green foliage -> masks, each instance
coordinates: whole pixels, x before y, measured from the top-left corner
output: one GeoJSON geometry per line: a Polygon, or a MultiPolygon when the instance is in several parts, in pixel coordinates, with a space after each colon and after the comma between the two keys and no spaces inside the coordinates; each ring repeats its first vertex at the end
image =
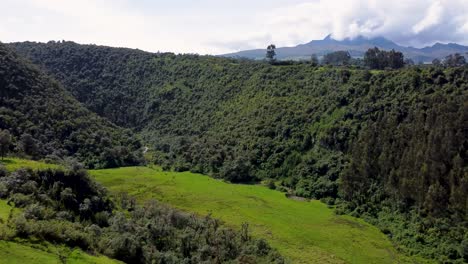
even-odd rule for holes
{"type": "Polygon", "coordinates": [[[323,56],[322,60],[322,64],[338,66],[349,65],[349,64],[351,60],[351,56],[349,52],[345,51],[336,51],[327,54],[323,56]]]}
{"type": "Polygon", "coordinates": [[[403,53],[393,50],[389,51],[381,50],[376,47],[368,50],[364,56],[364,64],[371,69],[378,69],[382,70],[387,68],[394,69],[398,69],[404,67],[405,63],[404,57],[403,53]]]}
{"type": "Polygon", "coordinates": [[[11,143],[12,145],[12,140],[10,132],[7,130],[0,130],[0,153],[2,160],[3,160],[6,155],[10,151],[11,143]]]}
{"type": "Polygon", "coordinates": [[[464,56],[458,53],[454,53],[456,54],[451,54],[447,56],[444,60],[444,65],[450,67],[458,67],[463,66],[466,64],[466,60],[464,56]]]}
{"type": "MultiPolygon", "coordinates": [[[[0,45],[0,129],[9,130],[12,136],[12,141],[16,143],[16,154],[34,158],[40,158],[48,155],[62,158],[73,155],[89,167],[111,167],[136,164],[140,164],[139,142],[132,138],[131,133],[118,127],[89,111],[73,98],[55,81],[41,72],[37,68],[21,58],[3,44],[0,45]]],[[[5,141],[2,145],[2,154],[6,153],[7,145],[5,141]]]]}

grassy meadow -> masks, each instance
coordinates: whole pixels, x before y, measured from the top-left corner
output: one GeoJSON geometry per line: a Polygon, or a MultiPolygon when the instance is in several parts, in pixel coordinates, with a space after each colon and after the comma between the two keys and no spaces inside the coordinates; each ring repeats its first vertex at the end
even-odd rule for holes
{"type": "Polygon", "coordinates": [[[0,159],[0,164],[5,166],[8,171],[13,171],[22,168],[29,168],[38,170],[52,168],[52,169],[61,167],[60,165],[52,164],[45,163],[40,161],[36,161],[18,158],[11,157],[7,157],[9,158],[0,159]]]}
{"type": "Polygon", "coordinates": [[[93,256],[85,253],[78,249],[71,250],[65,247],[39,244],[25,244],[0,240],[0,263],[17,264],[24,264],[28,263],[41,264],[57,264],[61,263],[70,264],[116,264],[123,263],[103,256],[93,256]]]}
{"type": "Polygon", "coordinates": [[[248,222],[254,235],[265,238],[293,263],[427,263],[420,260],[410,259],[399,254],[395,249],[387,237],[376,228],[359,219],[348,216],[338,216],[324,204],[318,201],[305,202],[288,199],[283,193],[271,190],[265,187],[256,185],[234,185],[205,176],[188,172],[179,173],[173,172],[164,172],[159,168],[137,167],[124,168],[90,171],[91,175],[113,193],[126,192],[141,201],[153,198],[186,211],[192,212],[202,215],[210,214],[215,217],[234,227],[238,227],[244,222],[248,222]]]}

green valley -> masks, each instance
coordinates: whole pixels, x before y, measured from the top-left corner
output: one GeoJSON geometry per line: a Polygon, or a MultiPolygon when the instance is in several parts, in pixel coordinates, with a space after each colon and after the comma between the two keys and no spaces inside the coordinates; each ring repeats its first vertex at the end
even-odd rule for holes
{"type": "MultiPolygon", "coordinates": [[[[463,54],[453,53],[433,60],[431,64],[416,64],[399,51],[380,47],[359,47],[365,51],[362,59],[349,50],[335,50],[320,57],[313,53],[308,60],[276,60],[276,45],[269,44],[263,61],[210,55],[163,53],[61,41],[42,43],[26,41],[0,45],[0,262],[69,263],[188,264],[219,264],[396,263],[423,264],[427,263],[468,264],[468,65],[463,54]]],[[[322,43],[366,43],[367,39],[336,41],[330,36],[322,43]]],[[[450,44],[433,46],[461,51],[464,47],[450,44]]],[[[383,38],[375,38],[382,45],[383,38]]]]}

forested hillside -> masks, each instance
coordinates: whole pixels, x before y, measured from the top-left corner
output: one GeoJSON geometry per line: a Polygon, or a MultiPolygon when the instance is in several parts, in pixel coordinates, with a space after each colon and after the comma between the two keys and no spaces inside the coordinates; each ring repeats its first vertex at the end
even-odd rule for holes
{"type": "Polygon", "coordinates": [[[141,163],[140,144],[129,130],[125,130],[98,116],[84,107],[74,98],[57,82],[43,73],[35,66],[18,56],[9,48],[0,43],[0,129],[7,130],[11,136],[10,144],[1,144],[7,148],[5,152],[10,151],[20,155],[32,158],[46,158],[56,162],[69,156],[74,157],[89,167],[113,167],[141,163]]]}
{"type": "Polygon", "coordinates": [[[76,98],[93,111],[119,125],[137,130],[154,153],[155,162],[179,170],[189,170],[205,173],[235,182],[270,180],[270,187],[280,189],[295,195],[319,199],[338,206],[337,210],[359,215],[376,224],[407,252],[454,263],[468,261],[467,215],[468,211],[467,131],[468,123],[468,68],[412,67],[394,71],[372,71],[335,67],[316,67],[306,64],[283,66],[247,61],[192,55],[153,54],[135,50],[111,48],[65,42],[42,44],[28,42],[12,44],[20,53],[26,55],[63,83],[76,98]]]}

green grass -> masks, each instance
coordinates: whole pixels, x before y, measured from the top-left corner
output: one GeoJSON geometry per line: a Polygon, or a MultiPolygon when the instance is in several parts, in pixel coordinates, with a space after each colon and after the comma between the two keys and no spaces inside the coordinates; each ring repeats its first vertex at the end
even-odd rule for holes
{"type": "Polygon", "coordinates": [[[285,256],[295,263],[421,263],[398,254],[387,237],[376,228],[359,219],[346,216],[338,216],[324,204],[318,201],[304,202],[287,199],[284,194],[258,185],[236,185],[227,183],[205,176],[188,172],[180,173],[162,171],[158,168],[154,169],[143,167],[129,167],[125,168],[90,171],[94,178],[105,186],[113,193],[126,192],[134,196],[140,201],[154,198],[186,211],[194,212],[201,215],[212,214],[213,217],[220,218],[229,225],[237,227],[244,222],[248,222],[254,235],[265,238],[285,256]]]}
{"type": "Polygon", "coordinates": [[[13,171],[25,167],[39,170],[51,168],[54,169],[62,167],[60,165],[52,164],[48,164],[40,161],[36,161],[17,158],[8,157],[3,159],[4,160],[0,160],[0,164],[4,165],[8,171],[13,171]]]}
{"type": "Polygon", "coordinates": [[[8,205],[6,200],[0,199],[0,223],[1,221],[5,222],[7,221],[10,213],[13,208],[12,206],[8,205]]]}
{"type": "Polygon", "coordinates": [[[71,250],[64,247],[58,247],[50,245],[21,244],[16,242],[0,241],[0,263],[17,264],[25,264],[29,263],[40,264],[55,264],[64,263],[60,260],[64,258],[66,264],[116,264],[123,263],[103,256],[93,256],[85,253],[78,249],[71,250]]]}

